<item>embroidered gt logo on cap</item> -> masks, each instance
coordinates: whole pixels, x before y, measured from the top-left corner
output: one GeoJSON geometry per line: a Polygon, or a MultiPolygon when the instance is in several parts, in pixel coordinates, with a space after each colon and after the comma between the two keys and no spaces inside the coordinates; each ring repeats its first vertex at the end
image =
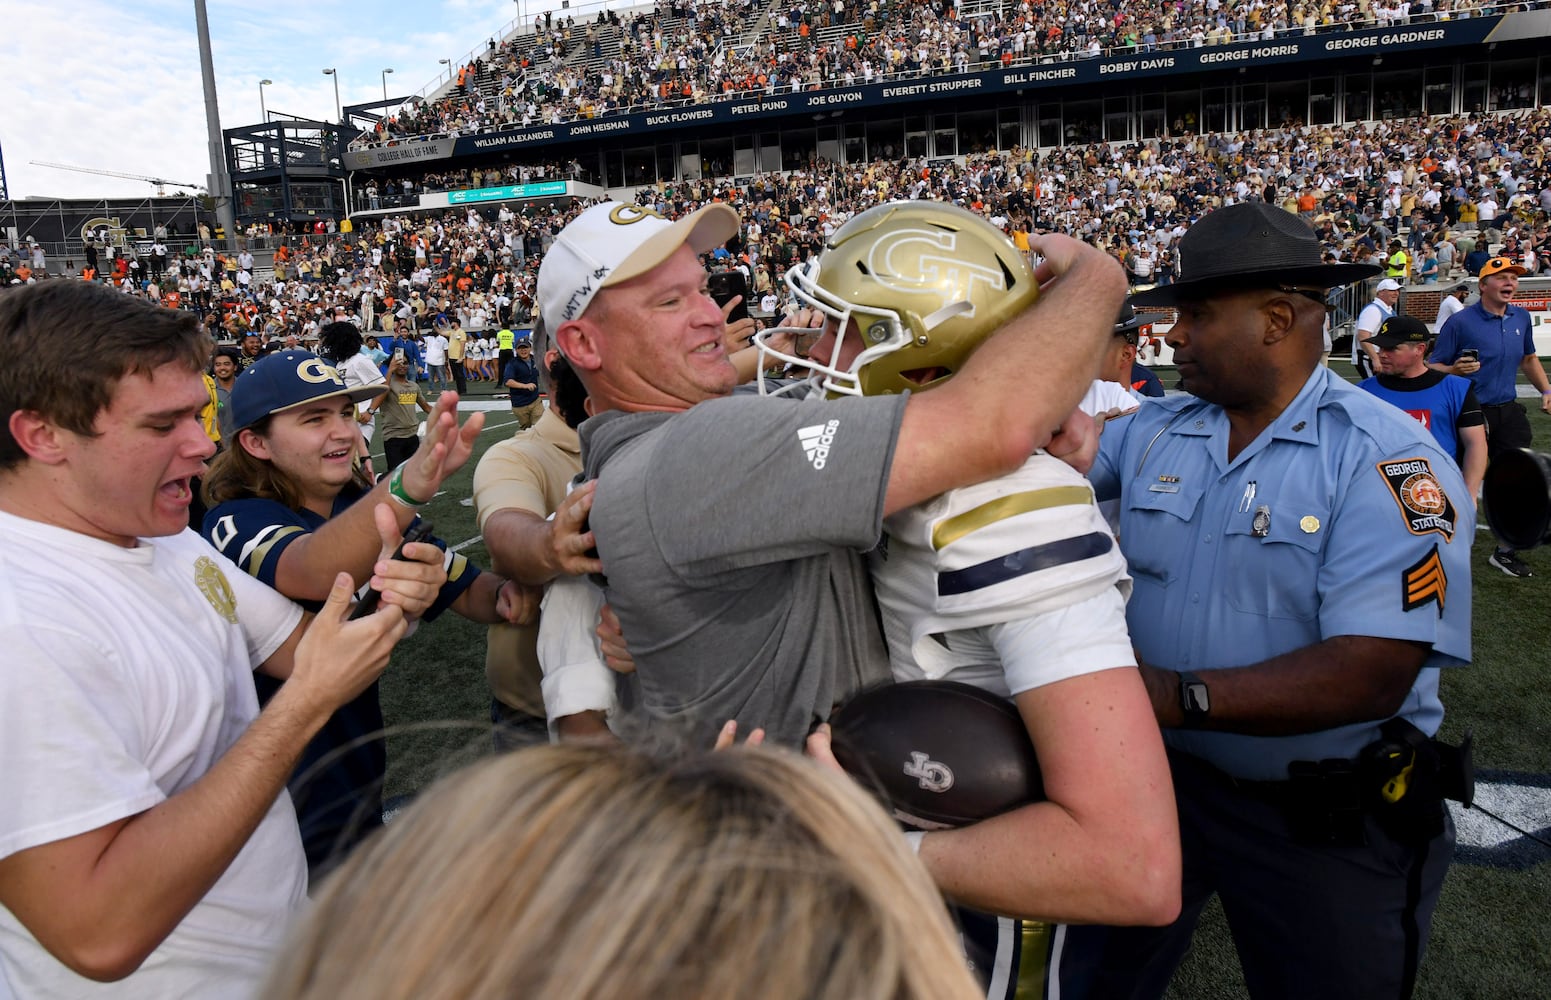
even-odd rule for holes
{"type": "Polygon", "coordinates": [[[610,222],[619,225],[629,225],[641,221],[646,218],[654,218],[664,221],[668,221],[665,216],[653,209],[643,206],[632,204],[623,204],[611,210],[608,217],[610,222]]]}
{"type": "Polygon", "coordinates": [[[306,382],[313,383],[332,383],[344,387],[344,382],[336,370],[316,357],[308,357],[297,366],[297,375],[306,382]]]}

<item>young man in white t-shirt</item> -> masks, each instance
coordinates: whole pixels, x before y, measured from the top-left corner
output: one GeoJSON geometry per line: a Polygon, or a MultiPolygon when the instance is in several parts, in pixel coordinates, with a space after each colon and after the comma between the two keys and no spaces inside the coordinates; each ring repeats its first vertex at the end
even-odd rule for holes
{"type": "Polygon", "coordinates": [[[448,389],[450,381],[447,370],[448,338],[438,329],[433,329],[423,340],[424,361],[427,369],[427,380],[439,389],[448,389]]]}
{"type": "MultiPolygon", "coordinates": [[[[440,562],[380,563],[385,607],[355,623],[345,621],[354,582],[339,573],[321,611],[313,617],[242,573],[186,527],[192,482],[214,450],[198,418],[209,399],[201,375],[210,347],[190,312],[163,309],[86,282],[52,282],[0,293],[0,343],[15,361],[0,374],[0,402],[8,416],[0,439],[0,639],[8,653],[0,679],[0,996],[110,996],[219,998],[252,995],[306,894],[306,871],[295,815],[283,786],[303,747],[335,709],[376,679],[411,615],[426,607],[444,575],[440,562]],[[259,713],[251,675],[256,669],[288,681],[279,695],[259,713]],[[83,351],[94,360],[87,370],[68,362],[83,351]]],[[[384,546],[398,541],[390,510],[377,516],[384,546]]]]}

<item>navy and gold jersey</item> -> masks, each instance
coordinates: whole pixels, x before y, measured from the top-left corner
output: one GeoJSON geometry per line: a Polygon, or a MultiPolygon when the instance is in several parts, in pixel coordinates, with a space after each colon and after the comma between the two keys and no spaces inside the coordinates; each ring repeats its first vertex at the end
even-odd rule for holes
{"type": "MultiPolygon", "coordinates": [[[[315,872],[381,824],[381,789],[386,770],[384,724],[376,683],[335,712],[305,750],[288,785],[294,801],[309,865],[315,872]]],[[[246,498],[220,503],[206,514],[202,534],[220,551],[246,573],[273,588],[280,556],[287,546],[326,523],[326,519],[309,510],[293,510],[274,500],[246,498]]],[[[444,552],[448,581],[422,619],[433,620],[469,588],[481,571],[462,556],[447,551],[444,541],[431,538],[444,552]]],[[[259,673],[254,676],[260,704],[266,704],[282,683],[259,673]]],[[[363,494],[349,488],[337,498],[332,514],[337,516],[363,494]]],[[[315,612],[321,602],[298,602],[315,612]]]]}

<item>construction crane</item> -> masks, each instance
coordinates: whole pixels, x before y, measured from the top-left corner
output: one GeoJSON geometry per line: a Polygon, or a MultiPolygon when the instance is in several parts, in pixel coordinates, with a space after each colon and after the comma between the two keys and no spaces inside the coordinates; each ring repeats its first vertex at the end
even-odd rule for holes
{"type": "Polygon", "coordinates": [[[196,190],[201,189],[204,185],[123,172],[42,161],[33,160],[29,161],[34,165],[90,174],[143,181],[155,185],[157,197],[165,196],[165,189],[168,185],[196,190]]]}

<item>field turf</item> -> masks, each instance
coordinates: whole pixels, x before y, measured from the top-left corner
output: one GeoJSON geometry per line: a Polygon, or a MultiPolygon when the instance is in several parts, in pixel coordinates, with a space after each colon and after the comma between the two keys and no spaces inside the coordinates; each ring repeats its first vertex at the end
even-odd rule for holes
{"type": "MultiPolygon", "coordinates": [[[[1538,576],[1515,580],[1486,565],[1492,548],[1487,532],[1478,532],[1474,555],[1474,663],[1467,669],[1445,671],[1441,687],[1448,714],[1441,735],[1453,742],[1467,730],[1474,732],[1477,768],[1486,776],[1551,785],[1551,650],[1551,547],[1526,555],[1538,576]]],[[[1510,841],[1504,850],[1463,852],[1450,871],[1419,980],[1417,997],[1435,1000],[1551,997],[1551,850],[1520,837],[1477,813],[1481,823],[1510,841]]],[[[489,752],[487,691],[484,680],[484,629],[450,614],[420,630],[401,645],[381,686],[388,727],[388,797],[407,796],[446,772],[489,752]]],[[[1212,904],[1169,994],[1173,1000],[1206,1000],[1247,996],[1221,911],[1212,904]]],[[[462,552],[481,566],[489,564],[468,500],[474,466],[485,449],[511,432],[509,411],[491,410],[473,460],[449,481],[427,512],[439,535],[453,545],[474,539],[462,552]]],[[[1551,419],[1531,407],[1536,450],[1551,451],[1551,419]]],[[[1551,827],[1543,795],[1519,821],[1534,831],[1551,827]]]]}

